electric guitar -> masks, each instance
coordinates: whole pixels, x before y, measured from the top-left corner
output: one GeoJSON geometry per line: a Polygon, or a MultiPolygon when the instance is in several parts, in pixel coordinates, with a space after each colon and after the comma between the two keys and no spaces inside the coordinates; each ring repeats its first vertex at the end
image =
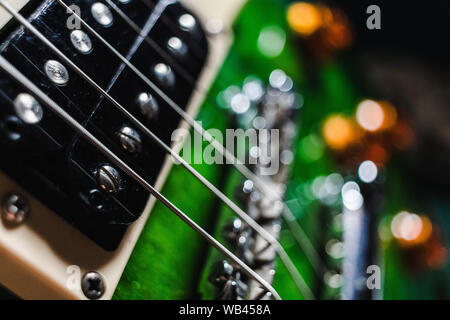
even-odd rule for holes
{"type": "MultiPolygon", "coordinates": [[[[339,83],[343,74],[337,65],[319,67],[328,78],[321,83],[325,91],[318,92],[307,80],[309,59],[300,57],[296,38],[290,33],[283,2],[272,0],[71,0],[0,0],[0,106],[0,196],[2,203],[2,218],[0,222],[0,283],[5,289],[4,295],[30,299],[274,299],[355,298],[362,292],[354,285],[360,279],[343,271],[342,244],[348,240],[340,211],[345,210],[345,196],[336,191],[344,186],[343,176],[329,171],[336,167],[322,158],[324,147],[317,135],[318,113],[314,111],[334,99],[351,106],[356,95],[351,88],[343,86],[348,95],[334,96],[330,83],[339,83]],[[331,202],[311,193],[326,186],[335,190],[327,195],[331,202]],[[308,182],[326,171],[329,175],[320,183],[308,182]]],[[[372,236],[369,244],[348,252],[346,259],[378,256],[378,249],[372,236]]],[[[379,212],[379,207],[359,207],[349,211],[379,212]]],[[[364,234],[373,232],[375,223],[369,225],[354,232],[364,234]]],[[[364,270],[375,259],[366,259],[359,270],[364,270]]]]}

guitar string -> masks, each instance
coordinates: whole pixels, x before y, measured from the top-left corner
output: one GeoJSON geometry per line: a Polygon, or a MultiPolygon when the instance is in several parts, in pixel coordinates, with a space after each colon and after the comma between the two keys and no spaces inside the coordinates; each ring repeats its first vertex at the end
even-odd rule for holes
{"type": "MultiPolygon", "coordinates": [[[[283,200],[281,196],[266,185],[266,183],[252,172],[239,160],[211,135],[189,115],[183,110],[169,97],[131,63],[124,57],[98,33],[78,15],[72,10],[61,0],[56,0],[80,21],[87,30],[111,50],[115,54],[139,77],[152,89],[173,109],[186,121],[208,142],[223,156],[245,177],[253,181],[256,188],[266,195],[270,195],[281,202],[284,206],[283,213],[283,217],[286,221],[288,226],[295,239],[306,255],[317,275],[320,276],[322,270],[324,265],[321,259],[308,236],[296,220],[291,210],[283,200]]],[[[136,29],[135,31],[140,35],[148,39],[150,45],[157,45],[141,29],[138,33],[136,29]]],[[[207,92],[198,88],[195,90],[200,93],[204,98],[209,97],[208,101],[212,101],[207,92]]],[[[125,14],[119,14],[122,18],[125,14]]],[[[158,52],[161,52],[160,46],[158,52]]],[[[130,20],[129,17],[126,21],[130,20]]]]}
{"type": "MultiPolygon", "coordinates": [[[[179,72],[186,81],[197,89],[201,93],[205,91],[204,89],[200,89],[193,76],[181,65],[170,55],[165,52],[154,40],[147,36],[146,32],[141,28],[123,11],[113,2],[110,0],[104,0],[131,28],[151,46],[156,52],[158,54],[166,60],[170,66],[174,68],[178,72],[179,72]]],[[[67,10],[71,9],[62,1],[57,1],[67,10]]],[[[74,16],[78,19],[80,17],[74,16]]]]}
{"type": "MultiPolygon", "coordinates": [[[[282,201],[284,208],[282,214],[287,225],[296,242],[308,258],[317,276],[321,277],[325,265],[316,250],[310,239],[295,217],[291,210],[281,198],[278,199],[282,201]]],[[[110,0],[104,0],[132,27],[141,36],[142,32],[136,24],[115,4],[110,0]]],[[[155,49],[159,53],[163,55],[169,62],[170,55],[163,50],[161,48],[156,42],[146,35],[144,35],[147,43],[155,49]]],[[[207,101],[214,105],[217,105],[217,101],[209,94],[208,90],[196,86],[195,90],[205,97],[207,101]]],[[[182,65],[175,65],[174,69],[181,68],[180,74],[185,75],[187,72],[182,65]]],[[[160,20],[168,26],[172,27],[167,21],[163,12],[160,20]]],[[[248,175],[236,168],[247,179],[253,180],[255,179],[248,175]]],[[[267,190],[263,190],[260,184],[256,184],[256,188],[266,194],[267,194],[267,190]]],[[[145,0],[139,0],[151,10],[151,5],[145,0]]],[[[204,68],[209,68],[208,63],[204,68]]],[[[259,183],[265,183],[262,179],[259,183]]],[[[196,55],[195,49],[192,54],[196,55]]],[[[192,44],[196,47],[196,42],[192,44]]],[[[198,47],[197,45],[197,50],[201,50],[198,47]]]]}
{"type": "MultiPolygon", "coordinates": [[[[311,290],[308,286],[285,250],[278,241],[268,232],[235,204],[230,199],[183,160],[172,150],[161,141],[158,138],[158,144],[162,145],[164,149],[172,155],[190,172],[214,193],[236,214],[249,224],[249,226],[263,237],[267,241],[273,245],[287,269],[290,275],[293,279],[297,287],[306,298],[314,298],[311,290]]],[[[83,19],[66,4],[61,0],[56,0],[66,11],[74,16],[86,29],[91,34],[105,45],[142,80],[148,84],[152,82],[126,58],[122,55],[108,42],[98,33],[83,19]]],[[[153,137],[156,136],[148,130],[143,124],[139,123],[139,127],[145,132],[153,137]]],[[[149,38],[144,31],[140,29],[138,34],[144,37],[149,38]]],[[[133,118],[132,122],[139,122],[137,119],[133,118]]],[[[119,15],[125,17],[125,13],[119,15]]],[[[206,92],[201,94],[205,96],[206,92]]],[[[157,86],[153,82],[153,86],[157,86]]]]}
{"type": "MultiPolygon", "coordinates": [[[[180,73],[180,74],[189,84],[193,86],[194,90],[199,93],[212,104],[217,105],[217,103],[214,98],[209,95],[207,89],[200,87],[198,82],[194,78],[180,63],[163,49],[157,42],[150,38],[146,32],[141,28],[122,10],[115,3],[110,0],[104,0],[136,33],[136,34],[144,39],[150,46],[158,54],[175,70],[180,73]]],[[[161,15],[160,20],[165,24],[170,27],[163,17],[164,17],[164,11],[161,15]]],[[[207,62],[203,68],[207,69],[211,68],[207,62]]],[[[190,47],[196,46],[196,43],[192,43],[190,47]]],[[[200,59],[196,54],[195,58],[198,60],[200,59]]],[[[149,7],[147,3],[144,4],[149,7]]],[[[64,2],[58,1],[59,3],[64,2]]]]}
{"type": "Polygon", "coordinates": [[[286,262],[286,266],[295,277],[296,284],[301,286],[307,297],[310,290],[306,285],[287,254],[274,237],[258,224],[249,216],[237,206],[207,180],[186,163],[183,159],[165,144],[125,109],[107,93],[102,89],[69,59],[52,44],[22,16],[2,1],[0,1],[0,5],[4,7],[15,18],[25,27],[48,46],[73,69],[78,73],[112,103],[132,121],[142,129],[147,135],[153,139],[180,162],[191,173],[213,192],[238,215],[245,221],[268,242],[274,245],[283,261],[286,262]],[[298,274],[294,274],[296,270],[298,274]]]}
{"type": "MultiPolygon", "coordinates": [[[[311,290],[307,287],[306,283],[285,251],[275,238],[229,199],[212,184],[190,166],[176,153],[166,145],[153,133],[128,112],[116,101],[103,90],[99,90],[100,93],[105,96],[123,113],[145,133],[162,147],[178,161],[193,175],[209,189],[235,213],[250,225],[249,226],[259,234],[267,241],[274,246],[279,255],[299,289],[305,296],[310,297],[311,290]]],[[[33,27],[22,17],[20,22],[39,38],[57,54],[63,60],[92,85],[99,88],[99,86],[83,72],[61,52],[53,45],[38,31],[33,27]]],[[[16,17],[20,17],[19,13],[16,17]]]]}
{"type": "Polygon", "coordinates": [[[24,87],[32,93],[55,114],[63,120],[68,125],[102,153],[111,161],[131,178],[137,182],[145,189],[149,191],[154,197],[160,201],[169,209],[174,213],[190,227],[228,258],[240,267],[247,275],[255,280],[265,289],[273,295],[274,299],[281,300],[281,298],[272,286],[251,268],[237,257],[218,241],[197,224],[182,211],[161,194],[154,187],[138,174],[100,141],[44,93],[0,54],[0,68],[12,77],[24,87]]]}
{"type": "MultiPolygon", "coordinates": [[[[281,197],[276,199],[282,201],[283,207],[282,216],[286,223],[297,244],[303,251],[308,258],[317,276],[320,277],[325,265],[316,250],[308,236],[299,223],[286,203],[285,203],[281,197]]],[[[114,3],[110,0],[105,0],[136,32],[137,34],[145,37],[146,42],[168,61],[170,61],[171,56],[166,52],[154,41],[147,35],[143,33],[141,29],[114,3]]],[[[217,105],[217,101],[209,94],[208,90],[196,86],[195,90],[201,94],[208,102],[214,105],[217,105]]],[[[185,75],[187,72],[182,65],[175,64],[174,69],[179,69],[180,74],[185,75]]],[[[248,179],[254,180],[254,177],[248,175],[237,168],[242,175],[248,179]]],[[[256,184],[256,188],[266,194],[267,194],[267,190],[263,190],[260,184],[256,184]]],[[[170,27],[170,24],[168,24],[163,13],[161,16],[161,21],[170,27]]],[[[151,9],[150,4],[144,0],[140,0],[150,9],[151,9]]],[[[208,63],[204,68],[209,68],[208,63]]],[[[262,179],[259,183],[265,183],[262,179]]],[[[195,47],[196,43],[193,44],[195,47]]]]}

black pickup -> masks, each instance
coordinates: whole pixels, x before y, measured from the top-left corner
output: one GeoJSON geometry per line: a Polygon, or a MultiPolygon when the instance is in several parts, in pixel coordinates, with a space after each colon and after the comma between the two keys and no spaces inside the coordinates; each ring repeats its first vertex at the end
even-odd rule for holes
{"type": "MultiPolygon", "coordinates": [[[[107,192],[99,186],[99,171],[102,166],[112,166],[105,157],[70,129],[44,106],[44,117],[36,124],[25,124],[15,112],[14,103],[18,95],[27,91],[5,75],[0,75],[0,169],[34,195],[55,212],[106,250],[113,250],[117,248],[128,226],[140,217],[149,199],[149,193],[118,169],[121,180],[116,192],[107,192]]],[[[79,0],[65,3],[80,6],[82,18],[182,108],[186,107],[208,54],[206,37],[199,24],[192,30],[186,30],[180,25],[179,18],[188,13],[178,2],[167,5],[168,1],[113,1],[137,26],[145,31],[151,41],[141,36],[112,8],[105,1],[79,0]],[[103,3],[112,15],[112,23],[104,26],[92,13],[93,3],[103,3]],[[169,66],[172,72],[173,79],[160,79],[155,73],[155,68],[159,63],[161,67],[169,66]],[[168,48],[168,40],[174,37],[182,41],[186,50],[180,54],[168,48]]],[[[8,25],[1,33],[1,54],[51,98],[135,170],[153,184],[156,180],[166,157],[164,150],[142,132],[111,103],[100,94],[29,31],[16,22],[8,25]],[[45,72],[45,65],[50,60],[60,61],[68,70],[68,81],[63,85],[55,84],[45,72]],[[124,127],[133,129],[139,137],[140,147],[132,152],[124,147],[119,134],[124,127]]],[[[82,27],[91,40],[92,50],[81,53],[71,42],[71,31],[68,27],[67,20],[70,16],[57,1],[45,1],[21,11],[32,24],[80,68],[116,100],[166,143],[170,145],[172,132],[177,128],[181,119],[179,115],[139,77],[131,70],[104,44],[82,27]],[[139,97],[152,97],[158,108],[151,116],[139,103],[139,97]]]]}

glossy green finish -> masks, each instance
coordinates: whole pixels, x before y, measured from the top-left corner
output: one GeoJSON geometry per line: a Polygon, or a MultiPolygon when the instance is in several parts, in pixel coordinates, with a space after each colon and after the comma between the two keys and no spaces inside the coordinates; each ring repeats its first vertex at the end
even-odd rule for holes
{"type": "MultiPolygon", "coordinates": [[[[285,18],[286,2],[271,0],[250,0],[235,23],[235,42],[215,84],[209,96],[214,101],[219,93],[231,85],[241,86],[246,76],[255,75],[265,80],[275,68],[283,69],[292,77],[305,102],[299,120],[300,133],[296,145],[296,157],[286,197],[287,203],[319,252],[323,252],[323,245],[317,237],[320,230],[328,229],[330,236],[339,237],[332,220],[329,212],[325,220],[319,218],[322,208],[311,195],[311,183],[315,177],[339,171],[331,153],[326,149],[320,137],[320,128],[325,118],[332,113],[353,114],[358,101],[370,95],[370,91],[357,85],[357,75],[351,71],[351,52],[320,63],[306,59],[299,51],[292,34],[288,30],[285,18]],[[258,40],[262,30],[268,27],[283,31],[287,40],[281,53],[275,57],[267,57],[258,50],[258,40]]],[[[161,204],[157,204],[151,215],[114,295],[114,299],[173,299],[194,298],[213,299],[215,290],[208,281],[211,265],[222,257],[161,204]]],[[[218,204],[214,196],[180,167],[174,167],[163,190],[165,195],[220,240],[224,242],[220,229],[233,216],[229,210],[218,204]]],[[[384,278],[383,291],[379,296],[388,299],[415,298],[438,298],[443,296],[434,289],[439,273],[428,272],[416,278],[409,274],[393,243],[383,243],[381,256],[384,278]]],[[[316,294],[316,298],[337,298],[339,291],[325,286],[321,277],[317,277],[312,267],[285,226],[282,232],[281,241],[308,284],[316,294]]],[[[411,208],[411,203],[405,195],[409,193],[402,183],[404,177],[401,169],[401,160],[392,163],[387,170],[390,184],[386,191],[387,201],[380,216],[389,216],[406,207],[411,208]]],[[[232,198],[235,186],[244,179],[231,168],[223,166],[197,165],[197,169],[211,181],[218,184],[232,198]],[[228,177],[223,184],[221,177],[224,173],[228,177]]],[[[199,118],[206,127],[224,130],[229,125],[229,114],[214,104],[206,101],[199,118]]],[[[278,260],[274,286],[284,299],[303,299],[278,260]]],[[[341,261],[330,261],[331,265],[339,265],[341,261]]],[[[338,207],[329,210],[339,212],[338,207]]]]}
{"type": "MultiPolygon", "coordinates": [[[[206,242],[168,209],[158,202],[155,206],[136,246],[114,295],[114,299],[188,299],[197,298],[196,289],[199,273],[203,266],[204,254],[207,246],[206,242]]],[[[165,196],[203,227],[209,229],[213,222],[214,214],[209,214],[214,210],[215,202],[214,196],[209,192],[181,166],[174,166],[162,192],[165,196]]],[[[215,166],[193,166],[210,181],[216,183],[220,181],[221,169],[215,166]]],[[[224,128],[227,120],[225,116],[216,116],[211,124],[218,128],[224,128]]],[[[201,112],[201,117],[206,117],[208,106],[201,112]]]]}

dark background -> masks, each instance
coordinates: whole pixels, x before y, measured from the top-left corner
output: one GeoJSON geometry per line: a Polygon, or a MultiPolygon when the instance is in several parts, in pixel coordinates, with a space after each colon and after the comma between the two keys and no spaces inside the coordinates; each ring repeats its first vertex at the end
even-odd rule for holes
{"type": "Polygon", "coordinates": [[[448,56],[450,52],[449,38],[450,28],[450,1],[446,0],[424,1],[418,0],[332,0],[325,3],[341,7],[348,15],[357,34],[356,45],[365,48],[372,48],[389,47],[393,49],[406,50],[428,57],[445,58],[448,64],[448,56]],[[381,22],[382,26],[381,30],[369,30],[366,26],[366,21],[369,16],[366,12],[368,6],[373,5],[378,5],[381,10],[381,22]]]}

